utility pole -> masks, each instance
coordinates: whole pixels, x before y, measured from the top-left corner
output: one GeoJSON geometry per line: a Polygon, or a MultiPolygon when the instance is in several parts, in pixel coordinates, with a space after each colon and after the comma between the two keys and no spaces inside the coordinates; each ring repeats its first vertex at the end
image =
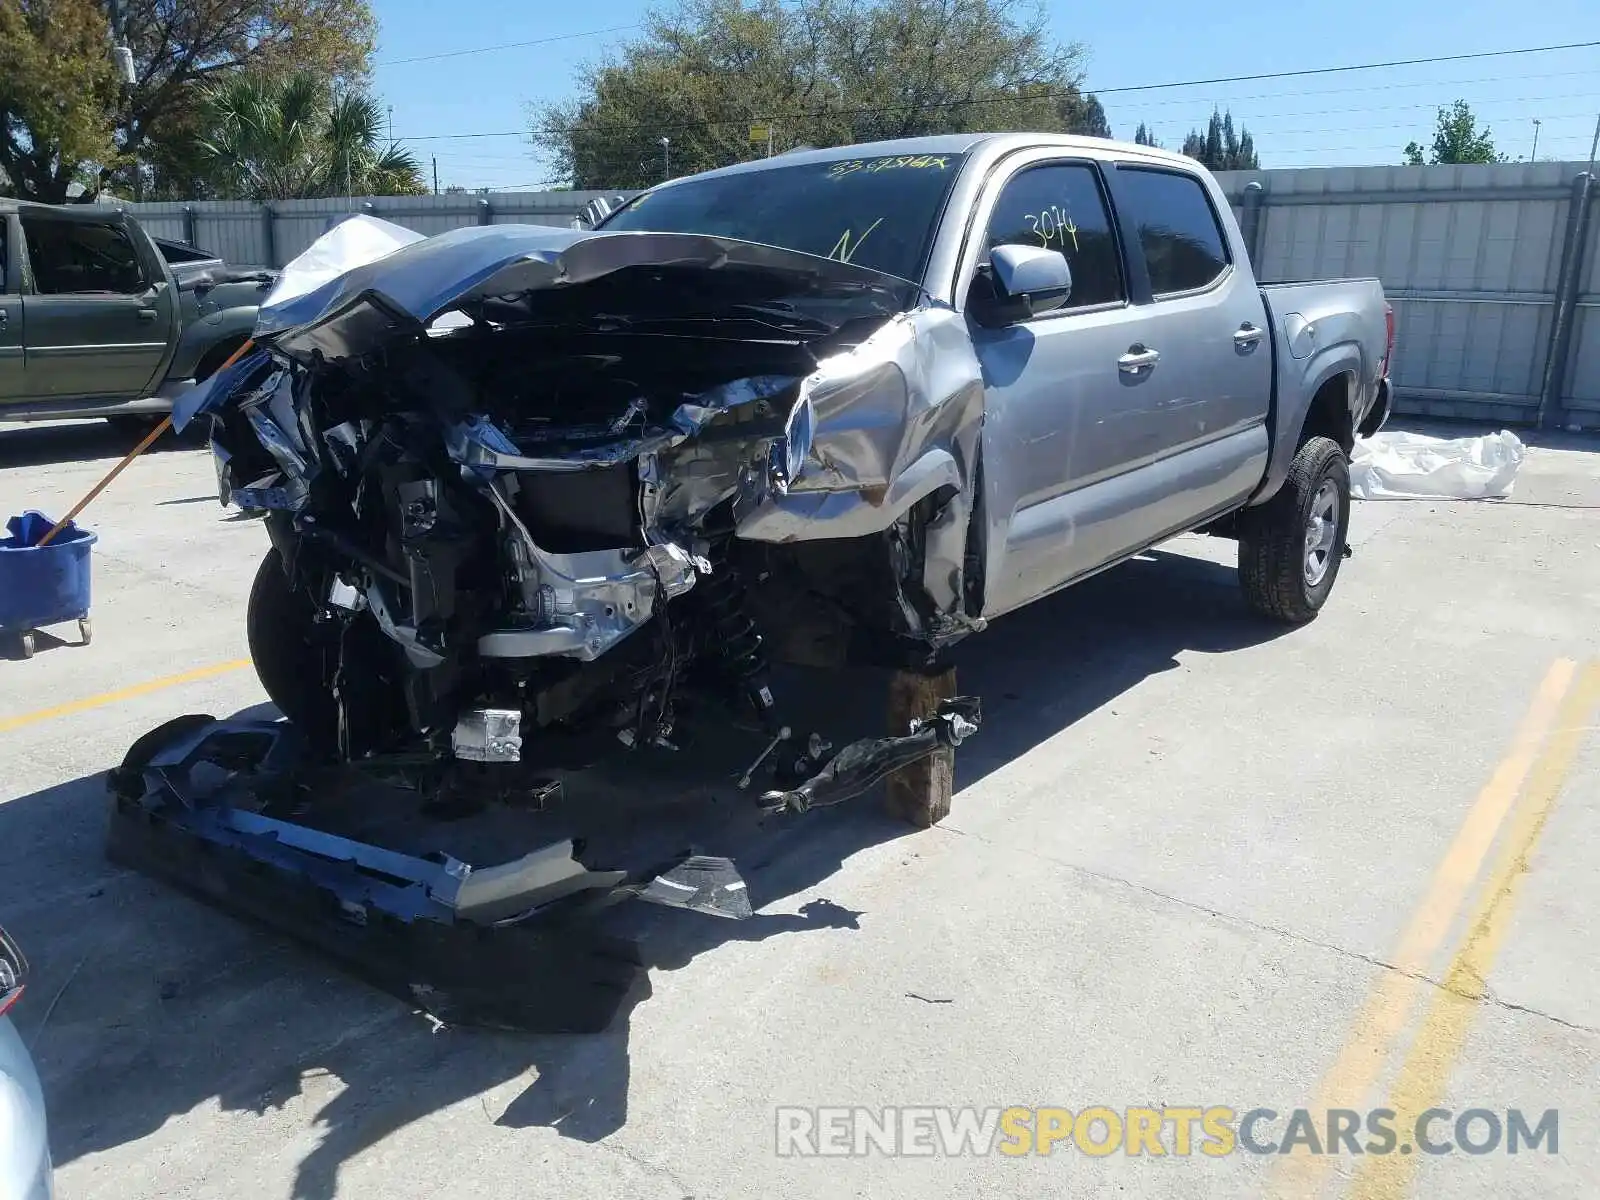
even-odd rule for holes
{"type": "MultiPolygon", "coordinates": [[[[344,147],[343,182],[343,194],[348,203],[352,198],[350,149],[348,143],[344,147]]],[[[334,104],[336,112],[344,98],[348,96],[348,92],[337,80],[334,85],[334,104]]]]}
{"type": "Polygon", "coordinates": [[[664,169],[663,179],[667,180],[671,178],[670,158],[670,138],[667,136],[662,136],[659,140],[663,148],[663,171],[664,169]]]}
{"type": "Polygon", "coordinates": [[[393,133],[392,131],[393,125],[393,107],[392,104],[387,106],[387,138],[392,147],[394,143],[393,133]]]}
{"type": "Polygon", "coordinates": [[[1591,143],[1591,148],[1588,161],[1588,168],[1592,174],[1595,164],[1597,149],[1600,149],[1600,115],[1597,115],[1596,126],[1594,137],[1591,143]]]}
{"type": "Polygon", "coordinates": [[[1537,148],[1541,125],[1541,120],[1535,117],[1532,121],[1534,129],[1533,142],[1529,160],[1531,162],[1537,161],[1537,148]]]}
{"type": "Polygon", "coordinates": [[[439,186],[437,160],[436,154],[432,159],[433,191],[435,195],[439,194],[439,186]]]}
{"type": "MultiPolygon", "coordinates": [[[[125,103],[131,99],[131,89],[137,82],[137,73],[132,51],[127,42],[126,32],[127,18],[127,0],[106,0],[106,8],[112,34],[112,57],[120,86],[119,98],[125,103]]],[[[133,188],[135,201],[142,199],[142,176],[136,157],[133,166],[133,188]]],[[[134,137],[133,118],[130,105],[126,115],[125,147],[132,150],[134,137]]]]}

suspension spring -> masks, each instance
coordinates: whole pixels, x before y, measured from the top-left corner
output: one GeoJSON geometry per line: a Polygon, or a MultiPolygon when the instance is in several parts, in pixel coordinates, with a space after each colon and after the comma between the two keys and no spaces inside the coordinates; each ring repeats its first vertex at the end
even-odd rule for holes
{"type": "Polygon", "coordinates": [[[743,581],[725,552],[715,556],[712,574],[701,579],[697,587],[710,632],[715,639],[714,650],[735,683],[743,688],[759,715],[766,719],[774,705],[767,681],[769,666],[757,624],[749,611],[748,595],[743,581]]]}

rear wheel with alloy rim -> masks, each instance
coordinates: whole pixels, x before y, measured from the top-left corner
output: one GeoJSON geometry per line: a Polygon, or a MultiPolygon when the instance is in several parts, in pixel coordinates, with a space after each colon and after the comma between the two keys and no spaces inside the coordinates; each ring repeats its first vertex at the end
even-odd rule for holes
{"type": "Polygon", "coordinates": [[[1345,553],[1350,509],[1349,466],[1340,445],[1325,437],[1311,437],[1298,449],[1283,486],[1266,504],[1246,510],[1240,515],[1239,560],[1240,580],[1248,605],[1262,614],[1290,624],[1302,624],[1314,618],[1330,594],[1345,553]]]}

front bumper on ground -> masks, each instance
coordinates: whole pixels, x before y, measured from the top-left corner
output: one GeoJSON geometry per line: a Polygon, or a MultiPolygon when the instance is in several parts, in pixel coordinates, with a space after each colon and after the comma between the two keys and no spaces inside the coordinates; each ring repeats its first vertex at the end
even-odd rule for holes
{"type": "MultiPolygon", "coordinates": [[[[395,785],[366,770],[313,762],[294,726],[285,722],[222,720],[196,715],[176,719],[141,737],[107,778],[110,800],[107,856],[301,940],[337,959],[360,977],[448,1022],[544,1032],[593,1032],[604,1028],[642,969],[633,946],[602,931],[597,916],[629,898],[736,920],[753,915],[748,890],[732,860],[690,851],[660,855],[660,865],[631,871],[591,865],[583,837],[549,832],[522,855],[481,868],[448,854],[406,852],[294,820],[317,803],[335,809],[352,796],[395,785]]],[[[769,813],[797,813],[858,797],[891,771],[958,744],[977,729],[982,716],[976,699],[956,696],[902,735],[854,741],[794,789],[767,791],[757,803],[769,813]]]]}

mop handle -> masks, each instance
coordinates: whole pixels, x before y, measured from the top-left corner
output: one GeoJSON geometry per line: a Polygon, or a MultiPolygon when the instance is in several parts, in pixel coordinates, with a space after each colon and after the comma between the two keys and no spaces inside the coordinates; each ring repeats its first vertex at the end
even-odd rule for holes
{"type": "MultiPolygon", "coordinates": [[[[36,544],[39,548],[48,545],[64,527],[69,524],[135,459],[144,452],[168,430],[173,422],[170,413],[103,478],[58,522],[36,544]]],[[[218,369],[219,373],[237,361],[253,344],[251,340],[246,340],[218,369]]]]}

